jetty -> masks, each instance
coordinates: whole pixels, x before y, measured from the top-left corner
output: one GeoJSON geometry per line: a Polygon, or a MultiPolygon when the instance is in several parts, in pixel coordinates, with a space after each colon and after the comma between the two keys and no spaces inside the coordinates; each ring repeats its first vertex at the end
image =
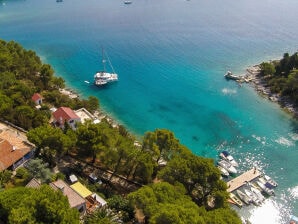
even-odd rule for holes
{"type": "Polygon", "coordinates": [[[262,172],[255,168],[252,168],[239,176],[227,182],[228,189],[226,190],[230,193],[246,184],[248,182],[249,182],[262,175],[262,172]]]}

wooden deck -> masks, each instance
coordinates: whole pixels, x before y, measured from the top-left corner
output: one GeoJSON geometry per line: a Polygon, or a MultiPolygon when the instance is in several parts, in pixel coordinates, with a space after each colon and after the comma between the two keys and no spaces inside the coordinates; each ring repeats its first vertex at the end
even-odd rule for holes
{"type": "Polygon", "coordinates": [[[239,176],[227,182],[228,189],[227,190],[228,192],[232,192],[237,189],[246,184],[246,182],[252,181],[254,179],[258,177],[262,174],[258,169],[252,168],[239,176]]]}

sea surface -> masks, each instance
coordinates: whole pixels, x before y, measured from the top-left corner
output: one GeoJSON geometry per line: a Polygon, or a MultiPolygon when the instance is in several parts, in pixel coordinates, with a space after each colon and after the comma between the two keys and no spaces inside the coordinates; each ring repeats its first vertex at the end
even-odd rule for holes
{"type": "Polygon", "coordinates": [[[0,39],[17,41],[26,48],[36,51],[44,62],[52,65],[56,75],[65,78],[68,87],[74,89],[82,97],[95,96],[99,98],[101,107],[121,124],[125,125],[134,134],[141,137],[147,131],[153,131],[157,128],[171,129],[179,140],[196,154],[217,159],[220,151],[224,149],[229,150],[239,163],[241,173],[256,166],[277,181],[276,196],[270,198],[260,207],[250,206],[237,211],[243,218],[248,219],[254,224],[263,223],[277,224],[288,223],[290,214],[298,214],[298,123],[276,105],[259,96],[252,87],[246,84],[240,87],[234,82],[225,80],[223,76],[228,69],[239,75],[249,66],[273,59],[281,58],[285,52],[293,53],[298,50],[298,0],[224,0],[220,1],[214,0],[133,0],[132,4],[127,5],[121,0],[64,0],[58,4],[55,0],[0,0],[0,39]],[[93,76],[96,71],[102,69],[101,58],[101,47],[105,49],[115,70],[119,76],[119,81],[103,88],[99,88],[93,85],[93,76]]]}

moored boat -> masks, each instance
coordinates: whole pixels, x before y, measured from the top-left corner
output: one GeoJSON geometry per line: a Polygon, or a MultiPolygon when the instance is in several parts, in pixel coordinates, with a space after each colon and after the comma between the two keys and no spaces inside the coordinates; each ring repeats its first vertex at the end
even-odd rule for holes
{"type": "Polygon", "coordinates": [[[236,190],[236,192],[238,196],[245,204],[249,205],[251,202],[251,198],[250,198],[240,190],[238,190],[240,189],[236,190]]]}
{"type": "MultiPolygon", "coordinates": [[[[265,175],[260,177],[259,176],[259,181],[267,187],[267,188],[272,189],[276,187],[278,185],[276,183],[272,181],[268,181],[265,177],[265,175]]],[[[267,178],[269,178],[268,175],[267,178]]]]}
{"type": "Polygon", "coordinates": [[[227,73],[223,76],[227,79],[231,79],[234,80],[239,81],[243,78],[242,77],[234,75],[231,71],[227,71],[227,73]]]}
{"type": "Polygon", "coordinates": [[[220,157],[225,160],[229,162],[232,166],[236,167],[240,166],[239,165],[235,160],[231,154],[227,151],[223,151],[220,153],[220,157]]]}
{"type": "Polygon", "coordinates": [[[265,198],[262,194],[260,190],[259,190],[253,186],[250,186],[251,193],[252,191],[258,198],[260,202],[262,202],[266,199],[265,198]]]}
{"type": "Polygon", "coordinates": [[[94,76],[94,84],[97,86],[102,86],[107,84],[111,82],[118,81],[118,76],[114,71],[113,67],[109,59],[110,58],[107,58],[110,66],[112,68],[113,72],[111,73],[105,71],[105,64],[106,62],[104,50],[102,50],[102,58],[103,70],[101,71],[96,72],[96,74],[94,76]]]}
{"type": "Polygon", "coordinates": [[[218,160],[218,165],[222,167],[228,171],[228,172],[232,174],[236,174],[237,172],[236,168],[230,164],[230,163],[225,160],[220,160],[219,162],[218,160]]]}
{"type": "Polygon", "coordinates": [[[263,177],[267,182],[269,184],[273,187],[277,187],[278,186],[277,182],[272,179],[272,178],[267,175],[264,175],[263,177]]]}
{"type": "Polygon", "coordinates": [[[230,193],[230,198],[237,206],[242,207],[243,205],[242,201],[234,194],[232,193],[230,193]]]}
{"type": "Polygon", "coordinates": [[[218,165],[217,167],[220,171],[221,175],[225,177],[229,176],[229,172],[224,168],[218,165]]]}
{"type": "Polygon", "coordinates": [[[261,202],[258,197],[258,196],[254,194],[251,190],[247,189],[244,189],[244,193],[250,198],[253,204],[257,205],[257,206],[261,204],[261,202]]]}
{"type": "Polygon", "coordinates": [[[257,185],[262,189],[262,191],[271,196],[275,195],[274,190],[267,187],[260,181],[258,181],[260,180],[256,181],[257,185]]]}

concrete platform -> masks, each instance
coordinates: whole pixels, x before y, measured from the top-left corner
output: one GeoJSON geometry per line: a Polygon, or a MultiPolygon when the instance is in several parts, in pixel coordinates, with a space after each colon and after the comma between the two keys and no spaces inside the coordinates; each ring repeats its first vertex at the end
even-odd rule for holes
{"type": "Polygon", "coordinates": [[[239,176],[227,182],[228,189],[227,190],[228,192],[232,192],[237,189],[241,187],[247,183],[245,182],[249,182],[257,178],[262,174],[258,169],[252,168],[239,176]]]}

